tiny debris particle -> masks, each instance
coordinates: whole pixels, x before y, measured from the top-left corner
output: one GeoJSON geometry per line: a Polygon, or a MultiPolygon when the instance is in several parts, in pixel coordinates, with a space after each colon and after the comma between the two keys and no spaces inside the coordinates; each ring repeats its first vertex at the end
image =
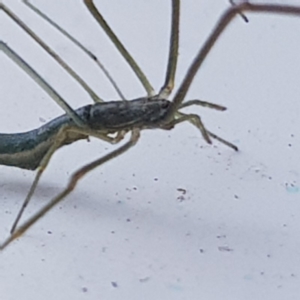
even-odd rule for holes
{"type": "Polygon", "coordinates": [[[224,252],[233,252],[233,249],[232,249],[227,246],[219,246],[218,249],[219,251],[224,252]]]}
{"type": "Polygon", "coordinates": [[[82,292],[86,293],[87,291],[88,293],[88,289],[85,287],[83,287],[82,290],[82,292]]]}
{"type": "Polygon", "coordinates": [[[49,231],[46,233],[51,234],[52,234],[52,231],[49,231]]]}
{"type": "Polygon", "coordinates": [[[219,239],[226,238],[226,235],[224,234],[222,235],[217,235],[216,237],[219,239]]]}
{"type": "Polygon", "coordinates": [[[204,253],[204,249],[199,249],[200,254],[201,253],[204,253]]]}
{"type": "Polygon", "coordinates": [[[186,189],[181,188],[177,188],[177,191],[183,194],[181,194],[181,195],[177,197],[177,200],[179,200],[179,202],[183,202],[185,199],[184,195],[187,193],[186,189]]]}
{"type": "Polygon", "coordinates": [[[178,197],[177,196],[177,200],[179,200],[179,202],[183,202],[185,199],[183,195],[182,195],[178,197]]]}
{"type": "Polygon", "coordinates": [[[150,277],[143,277],[145,278],[141,278],[138,280],[142,283],[144,283],[150,280],[150,277]]]}
{"type": "Polygon", "coordinates": [[[186,189],[181,188],[177,188],[177,191],[182,192],[183,195],[185,195],[187,191],[186,190],[186,189]]]}
{"type": "Polygon", "coordinates": [[[117,288],[118,286],[117,282],[111,282],[111,283],[114,288],[117,288]]]}

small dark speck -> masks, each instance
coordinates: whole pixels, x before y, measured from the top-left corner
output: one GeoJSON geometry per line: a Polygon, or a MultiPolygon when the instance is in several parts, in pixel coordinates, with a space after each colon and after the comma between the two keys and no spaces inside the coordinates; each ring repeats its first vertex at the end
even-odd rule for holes
{"type": "Polygon", "coordinates": [[[239,199],[239,196],[238,195],[234,195],[235,200],[236,199],[239,199]]]}
{"type": "Polygon", "coordinates": [[[200,254],[201,253],[204,253],[204,249],[199,249],[200,254]]]}
{"type": "Polygon", "coordinates": [[[226,238],[226,235],[224,234],[222,235],[217,235],[216,237],[219,239],[226,238]]]}
{"type": "Polygon", "coordinates": [[[260,275],[264,275],[265,274],[262,270],[260,273],[260,275]]]}
{"type": "Polygon", "coordinates": [[[288,144],[289,147],[293,146],[291,145],[293,144],[288,144]]]}
{"type": "Polygon", "coordinates": [[[269,254],[266,256],[269,258],[272,256],[269,254]]]}
{"type": "Polygon", "coordinates": [[[85,287],[83,287],[82,290],[82,292],[86,293],[87,291],[88,293],[88,289],[85,287]]]}
{"type": "Polygon", "coordinates": [[[185,190],[187,189],[181,188],[177,188],[177,191],[182,192],[183,195],[185,195],[187,191],[185,190]]]}
{"type": "Polygon", "coordinates": [[[218,249],[219,251],[224,252],[233,252],[233,249],[232,249],[227,246],[219,246],[218,249]]]}
{"type": "Polygon", "coordinates": [[[177,199],[179,202],[183,202],[185,200],[184,196],[180,195],[182,196],[177,197],[177,199]]]}
{"type": "Polygon", "coordinates": [[[144,283],[150,280],[150,277],[144,277],[146,278],[141,278],[138,280],[142,283],[144,283]]]}
{"type": "Polygon", "coordinates": [[[127,217],[126,222],[131,222],[131,220],[132,219],[128,218],[127,217]]]}
{"type": "Polygon", "coordinates": [[[185,199],[184,195],[187,193],[186,189],[182,188],[177,188],[177,191],[183,194],[179,196],[178,195],[177,200],[179,200],[179,202],[183,202],[185,199]]]}
{"type": "Polygon", "coordinates": [[[158,181],[158,178],[154,178],[154,181],[158,181]]]}
{"type": "Polygon", "coordinates": [[[117,288],[118,286],[117,282],[111,282],[111,283],[114,288],[117,288]]]}
{"type": "Polygon", "coordinates": [[[52,234],[52,231],[49,231],[46,233],[51,234],[52,234]]]}
{"type": "Polygon", "coordinates": [[[111,234],[114,234],[115,232],[116,231],[111,231],[111,234]]]}

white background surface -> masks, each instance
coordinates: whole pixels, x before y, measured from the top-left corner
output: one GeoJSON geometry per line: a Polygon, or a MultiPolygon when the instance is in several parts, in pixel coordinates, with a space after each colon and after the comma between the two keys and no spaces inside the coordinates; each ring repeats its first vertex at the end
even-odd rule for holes
{"type": "MultiPolygon", "coordinates": [[[[189,92],[187,99],[200,98],[227,106],[229,111],[221,112],[195,107],[190,110],[200,113],[208,129],[239,145],[240,152],[236,153],[215,141],[212,147],[205,144],[199,132],[188,124],[182,124],[172,131],[144,131],[137,147],[88,175],[65,201],[39,222],[24,236],[0,254],[0,299],[259,299],[299,299],[300,285],[300,244],[299,240],[300,180],[299,158],[300,144],[299,128],[300,96],[300,18],[248,15],[251,23],[245,24],[238,16],[222,37],[203,66],[189,92]],[[186,189],[185,196],[178,189],[186,189]]],[[[128,1],[102,0],[95,3],[158,90],[163,82],[168,50],[170,11],[170,1],[128,1]]],[[[1,97],[0,132],[18,132],[33,129],[61,114],[61,109],[14,64],[1,54],[0,63],[1,97]]],[[[129,99],[144,95],[143,89],[131,71],[89,14],[81,1],[44,1],[32,2],[82,41],[106,65],[129,99]]],[[[90,98],[60,67],[1,11],[0,28],[1,38],[25,59],[76,108],[91,102],[90,98]]],[[[36,196],[26,212],[26,218],[61,190],[74,170],[114,148],[93,138],[90,143],[83,141],[62,149],[56,153],[39,186],[36,196]]],[[[6,1],[10,8],[17,14],[79,72],[102,97],[109,100],[119,99],[107,81],[90,60],[19,1],[6,1]]],[[[180,51],[177,84],[182,79],[188,66],[219,16],[228,5],[226,1],[198,1],[186,0],[182,2],[180,51]]],[[[0,170],[0,232],[2,240],[7,237],[11,225],[34,177],[32,172],[2,166],[0,170]]]]}

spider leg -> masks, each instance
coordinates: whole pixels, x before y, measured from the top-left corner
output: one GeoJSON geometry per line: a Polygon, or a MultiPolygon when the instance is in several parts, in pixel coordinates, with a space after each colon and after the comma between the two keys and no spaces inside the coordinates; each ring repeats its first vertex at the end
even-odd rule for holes
{"type": "Polygon", "coordinates": [[[266,4],[253,4],[246,2],[242,2],[244,3],[234,5],[228,9],[220,18],[217,24],[214,29],[209,36],[204,44],[200,49],[193,62],[189,68],[185,76],[174,97],[172,109],[169,115],[174,115],[180,106],[185,97],[188,90],[194,78],[205,59],[216,42],[222,33],[235,16],[247,11],[252,12],[257,12],[279,14],[300,15],[300,7],[288,5],[266,4]]]}
{"type": "Polygon", "coordinates": [[[176,71],[178,56],[179,34],[180,7],[180,0],[172,0],[172,12],[171,31],[169,51],[169,56],[165,82],[161,89],[159,93],[159,98],[167,98],[172,92],[174,87],[174,83],[176,71]]]}
{"type": "Polygon", "coordinates": [[[66,188],[46,205],[43,207],[35,214],[27,220],[24,224],[17,228],[14,232],[4,243],[0,245],[0,250],[2,250],[7,246],[14,240],[19,237],[27,231],[31,226],[48,212],[56,205],[61,202],[64,198],[72,192],[76,186],[79,180],[85,175],[92,170],[110,160],[124,153],[136,144],[139,138],[140,134],[140,129],[133,129],[130,140],[123,145],[117,149],[98,159],[84,166],[75,172],[73,174],[66,188]]]}
{"type": "MultiPolygon", "coordinates": [[[[27,6],[34,12],[51,25],[55,28],[62,34],[75,44],[78,47],[95,62],[105,75],[112,85],[121,99],[126,101],[126,99],[122,92],[115,81],[112,77],[109,72],[106,68],[100,61],[95,54],[94,54],[89,50],[87,48],[64,29],[61,27],[44,13],[35,6],[32,4],[27,0],[23,0],[24,4],[27,6]]],[[[92,99],[96,102],[99,102],[97,98],[92,99]]]]}
{"type": "Polygon", "coordinates": [[[73,120],[78,126],[83,126],[84,128],[85,124],[78,115],[71,107],[42,77],[29,65],[15,52],[7,45],[4,42],[0,41],[0,49],[14,62],[22,69],[51,97],[73,120]]]}
{"type": "Polygon", "coordinates": [[[145,75],[134,59],[130,54],[122,43],[116,35],[112,30],[99,11],[94,4],[92,0],[84,0],[84,2],[89,11],[105,32],[108,36],[112,42],[130,66],[144,87],[147,92],[148,96],[150,97],[155,95],[155,91],[145,75]]]}
{"type": "Polygon", "coordinates": [[[80,84],[95,102],[99,102],[103,101],[89,86],[67,63],[52,49],[27,26],[23,21],[19,18],[7,7],[2,3],[0,1],[0,9],[1,9],[19,26],[33,39],[65,70],[66,71],[80,84]]]}
{"type": "Polygon", "coordinates": [[[119,142],[125,137],[126,131],[119,131],[115,137],[111,137],[105,134],[89,129],[85,129],[75,126],[68,126],[68,125],[61,128],[53,139],[53,143],[52,144],[41,161],[37,171],[36,175],[28,193],[23,203],[13,224],[10,232],[13,234],[23,214],[35,191],[41,177],[43,173],[48,165],[53,154],[70,139],[74,141],[76,140],[83,139],[89,136],[92,136],[110,143],[115,144],[119,142]]]}

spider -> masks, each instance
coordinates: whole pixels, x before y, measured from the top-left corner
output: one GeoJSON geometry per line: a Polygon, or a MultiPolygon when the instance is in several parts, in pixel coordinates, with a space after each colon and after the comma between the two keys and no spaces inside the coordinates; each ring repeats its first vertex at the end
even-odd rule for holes
{"type": "MultiPolygon", "coordinates": [[[[32,131],[18,134],[0,134],[0,163],[27,169],[37,169],[36,177],[13,225],[10,237],[0,246],[1,250],[24,233],[37,221],[74,190],[79,180],[90,171],[125,152],[136,144],[140,136],[141,131],[145,129],[155,129],[172,130],[177,124],[187,121],[200,130],[203,137],[207,143],[211,143],[211,139],[215,139],[237,151],[237,147],[231,143],[219,137],[205,127],[200,117],[195,114],[186,114],[180,111],[182,108],[193,105],[199,105],[219,110],[226,110],[224,106],[219,105],[197,99],[184,101],[187,93],[196,74],[215,43],[232,19],[237,15],[241,16],[247,21],[244,12],[259,12],[292,15],[300,15],[300,6],[294,6],[274,4],[252,4],[248,2],[236,4],[231,1],[231,5],[223,14],[197,54],[172,99],[168,99],[173,90],[178,56],[180,9],[180,0],[172,0],[172,18],[168,64],[164,83],[160,90],[156,92],[136,62],[123,45],[107,23],[95,5],[92,0],[84,0],[84,3],[91,14],[99,24],[134,71],[147,92],[147,96],[131,100],[126,100],[105,68],[108,77],[119,93],[121,100],[105,102],[51,49],[39,38],[16,16],[5,5],[0,3],[0,8],[5,12],[16,22],[58,62],[88,92],[95,103],[91,105],[87,105],[75,110],[34,70],[16,53],[4,43],[0,41],[0,48],[30,76],[65,110],[65,114],[32,131]],[[38,184],[40,177],[47,166],[54,152],[61,147],[82,139],[93,136],[113,144],[118,143],[123,139],[130,132],[129,140],[116,149],[104,156],[84,166],[73,173],[65,189],[19,227],[18,223],[38,184]]],[[[30,7],[66,35],[103,68],[98,59],[71,36],[31,4],[27,1],[23,1],[30,7]]]]}

